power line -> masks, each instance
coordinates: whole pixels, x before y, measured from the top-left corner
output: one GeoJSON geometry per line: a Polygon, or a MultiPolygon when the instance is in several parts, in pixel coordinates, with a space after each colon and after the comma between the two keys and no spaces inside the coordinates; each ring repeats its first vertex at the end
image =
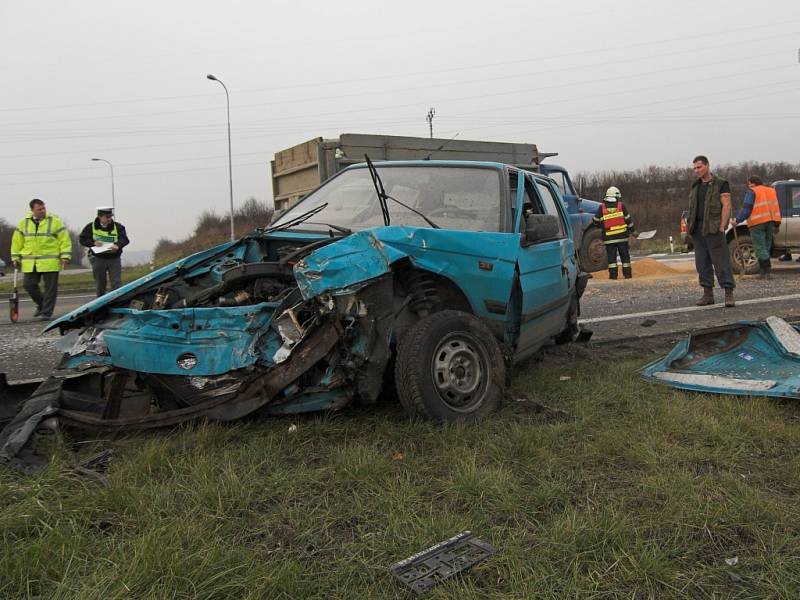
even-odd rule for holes
{"type": "MultiPolygon", "coordinates": [[[[33,131],[32,134],[43,134],[47,137],[29,134],[24,138],[5,136],[7,140],[0,140],[0,144],[5,143],[17,143],[28,141],[62,139],[74,139],[103,137],[95,132],[105,132],[111,135],[165,135],[175,131],[194,133],[203,133],[196,130],[218,129],[221,125],[199,124],[176,126],[167,130],[162,127],[155,129],[129,128],[96,129],[88,131],[81,127],[79,135],[70,135],[70,130],[66,130],[64,134],[58,135],[45,131],[33,131]]],[[[623,76],[598,78],[563,84],[538,85],[534,88],[526,88],[494,93],[469,96],[446,100],[443,102],[454,102],[510,95],[517,95],[527,92],[538,92],[545,90],[568,88],[596,83],[604,83],[634,78],[638,76],[623,76]]],[[[285,123],[291,121],[291,117],[241,122],[234,128],[251,130],[255,125],[277,122],[285,123]]],[[[393,110],[418,106],[418,102],[379,107],[373,110],[393,110]]],[[[332,111],[325,113],[317,113],[316,116],[333,116],[363,111],[365,109],[353,109],[341,111],[332,111]]],[[[647,72],[647,76],[680,70],[685,70],[685,65],[647,72]]],[[[772,52],[753,56],[749,58],[761,58],[784,54],[781,52],[772,52]]],[[[708,66],[731,63],[731,58],[721,61],[704,63],[708,66]]],[[[767,69],[748,72],[763,72],[788,68],[788,65],[767,69]]],[[[666,86],[674,84],[649,85],[650,89],[666,86]]],[[[731,75],[720,75],[710,79],[725,79],[731,75]]],[[[485,109],[461,114],[478,114],[487,110],[485,109]]],[[[14,134],[26,134],[22,131],[10,131],[14,134]]],[[[552,102],[561,103],[565,100],[558,99],[552,102]]],[[[743,74],[739,72],[735,75],[740,78],[743,74]]]]}
{"type": "MultiPolygon", "coordinates": [[[[492,81],[516,80],[528,76],[545,75],[549,73],[563,73],[569,71],[616,65],[703,51],[730,46],[741,47],[743,44],[774,40],[781,37],[796,37],[795,33],[780,36],[772,35],[766,37],[747,40],[740,40],[696,48],[684,49],[665,53],[635,56],[614,61],[603,61],[566,67],[559,66],[548,69],[525,73],[509,71],[507,75],[463,81],[427,84],[413,87],[404,86],[398,90],[377,89],[330,96],[314,96],[310,98],[292,98],[284,100],[276,100],[240,105],[236,107],[238,111],[254,108],[260,108],[287,104],[296,105],[303,102],[317,102],[323,100],[339,100],[348,98],[390,94],[400,91],[428,90],[432,88],[443,87],[473,83],[484,83],[492,81]]],[[[53,119],[21,122],[13,124],[24,126],[56,123],[94,121],[101,120],[137,118],[218,111],[217,106],[207,108],[185,108],[166,111],[146,112],[101,116],[96,115],[63,119],[53,119]]],[[[721,64],[729,64],[736,60],[759,58],[779,55],[784,53],[777,51],[763,54],[743,56],[738,59],[729,57],[721,61],[705,63],[709,66],[721,64]]],[[[631,76],[618,76],[607,79],[612,80],[626,79],[631,76]]],[[[686,68],[681,66],[659,71],[664,72],[686,68]]]]}
{"type": "MultiPolygon", "coordinates": [[[[594,48],[590,51],[581,50],[526,59],[509,60],[459,67],[409,72],[398,74],[360,78],[345,80],[317,81],[305,83],[236,90],[237,94],[256,93],[267,91],[271,93],[281,90],[287,90],[311,87],[316,88],[323,86],[370,82],[407,77],[465,71],[551,60],[600,53],[622,51],[629,51],[633,48],[652,46],[682,41],[688,39],[695,40],[698,36],[694,34],[681,36],[628,43],[616,46],[606,46],[594,48]]],[[[121,104],[167,100],[178,100],[214,96],[210,94],[192,94],[188,95],[159,96],[133,99],[121,99],[97,102],[0,108],[0,112],[20,112],[121,104]]],[[[715,31],[704,31],[704,37],[710,37],[760,29],[771,29],[776,26],[800,24],[800,19],[757,24],[751,24],[738,28],[727,28],[715,31]]]]}

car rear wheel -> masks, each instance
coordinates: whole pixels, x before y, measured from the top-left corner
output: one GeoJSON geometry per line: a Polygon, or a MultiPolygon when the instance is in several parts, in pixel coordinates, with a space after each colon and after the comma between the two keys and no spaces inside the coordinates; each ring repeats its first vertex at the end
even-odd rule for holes
{"type": "Polygon", "coordinates": [[[740,274],[755,274],[759,272],[759,266],[751,236],[748,234],[738,234],[738,236],[732,238],[729,243],[729,249],[731,261],[734,271],[740,274]]]}
{"type": "Polygon", "coordinates": [[[608,261],[605,246],[602,239],[602,230],[596,227],[591,227],[584,232],[579,257],[581,269],[586,272],[593,272],[600,271],[607,268],[608,261]]]}
{"type": "Polygon", "coordinates": [[[479,319],[465,312],[448,310],[432,314],[416,323],[403,337],[398,345],[395,378],[399,400],[411,417],[443,422],[477,421],[494,411],[501,402],[505,379],[505,364],[499,345],[489,330],[479,319]]]}

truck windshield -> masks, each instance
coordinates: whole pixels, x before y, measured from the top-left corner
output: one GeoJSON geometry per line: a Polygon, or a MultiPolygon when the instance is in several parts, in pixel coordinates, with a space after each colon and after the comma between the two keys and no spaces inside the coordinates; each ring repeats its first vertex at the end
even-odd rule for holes
{"type": "MultiPolygon", "coordinates": [[[[443,229],[478,231],[499,231],[501,220],[501,172],[495,169],[472,167],[454,167],[429,165],[411,166],[376,165],[387,194],[423,213],[443,229]]],[[[367,167],[358,167],[343,172],[311,193],[279,218],[271,227],[280,226],[318,206],[327,203],[326,207],[299,228],[314,230],[316,221],[356,230],[383,225],[380,205],[367,167]]],[[[389,207],[392,225],[429,226],[420,216],[391,201],[389,207]]]]}

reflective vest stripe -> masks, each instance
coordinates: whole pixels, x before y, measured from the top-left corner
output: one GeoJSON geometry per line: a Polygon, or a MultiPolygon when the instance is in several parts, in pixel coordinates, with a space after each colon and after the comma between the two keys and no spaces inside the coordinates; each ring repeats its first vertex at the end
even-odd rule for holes
{"type": "Polygon", "coordinates": [[[21,257],[23,261],[27,260],[50,259],[57,259],[61,257],[58,255],[22,255],[21,257]]]}
{"type": "Polygon", "coordinates": [[[613,211],[603,202],[602,209],[602,214],[601,218],[606,235],[611,236],[624,234],[628,228],[624,215],[622,202],[619,202],[613,211]]]}
{"type": "Polygon", "coordinates": [[[769,222],[781,222],[780,208],[775,190],[767,186],[756,186],[754,191],[755,197],[752,211],[747,220],[748,226],[753,226],[769,222]]]}
{"type": "Polygon", "coordinates": [[[118,230],[116,224],[114,224],[113,229],[109,232],[104,230],[98,229],[93,226],[92,230],[93,232],[93,239],[97,241],[106,242],[116,243],[119,238],[118,230]]]}

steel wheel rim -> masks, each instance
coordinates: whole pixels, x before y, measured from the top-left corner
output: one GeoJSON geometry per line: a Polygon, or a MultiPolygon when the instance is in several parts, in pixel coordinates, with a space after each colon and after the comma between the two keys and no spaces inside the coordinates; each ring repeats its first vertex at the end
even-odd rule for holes
{"type": "Polygon", "coordinates": [[[753,246],[751,245],[741,244],[743,245],[737,245],[734,255],[736,260],[743,270],[745,270],[749,267],[754,266],[757,262],[753,246]]]}
{"type": "Polygon", "coordinates": [[[452,410],[465,413],[474,411],[482,404],[488,385],[488,366],[484,346],[477,338],[463,332],[446,335],[437,345],[432,357],[431,372],[434,386],[442,401],[452,410]]]}

